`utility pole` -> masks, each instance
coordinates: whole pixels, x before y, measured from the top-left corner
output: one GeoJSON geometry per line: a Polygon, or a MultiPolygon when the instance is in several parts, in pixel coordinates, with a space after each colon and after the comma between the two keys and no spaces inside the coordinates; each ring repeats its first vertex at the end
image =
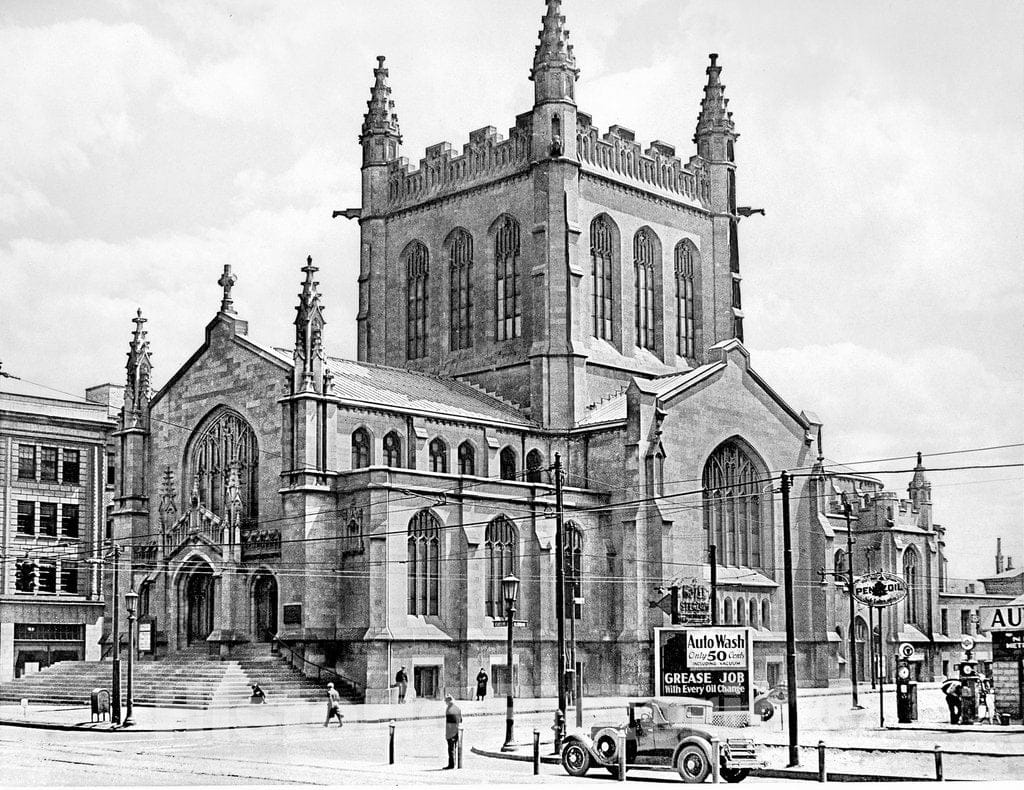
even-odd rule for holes
{"type": "Polygon", "coordinates": [[[119,602],[119,563],[121,547],[115,543],[112,552],[114,562],[113,571],[112,616],[112,635],[113,643],[112,672],[112,691],[111,724],[116,725],[121,724],[121,686],[120,653],[119,616],[118,606],[119,602]]]}
{"type": "Polygon", "coordinates": [[[672,625],[676,625],[680,624],[679,607],[679,587],[677,584],[673,584],[670,588],[671,623],[672,625]]]}
{"type": "Polygon", "coordinates": [[[711,625],[714,626],[718,624],[717,607],[717,548],[716,544],[712,543],[709,548],[710,578],[710,605],[711,625]]]}
{"type": "Polygon", "coordinates": [[[788,702],[789,767],[799,766],[798,737],[797,690],[796,667],[793,570],[790,507],[789,497],[791,485],[791,477],[787,471],[782,471],[780,476],[782,503],[784,547],[784,569],[786,644],[788,702]]]}
{"type": "MultiPolygon", "coordinates": [[[[556,721],[563,722],[566,708],[565,669],[565,600],[563,516],[562,472],[560,454],[556,452],[554,461],[555,489],[556,505],[555,556],[555,598],[557,633],[557,652],[558,656],[556,664],[557,673],[558,711],[560,715],[556,715],[556,721]]],[[[555,747],[557,751],[560,746],[562,734],[560,724],[555,733],[555,747]]]]}
{"type": "Polygon", "coordinates": [[[847,534],[847,560],[849,611],[848,639],[849,643],[849,661],[852,692],[852,706],[854,710],[861,709],[858,699],[858,682],[855,631],[855,602],[853,592],[854,588],[853,541],[851,522],[851,505],[844,490],[843,495],[843,503],[847,534]]]}

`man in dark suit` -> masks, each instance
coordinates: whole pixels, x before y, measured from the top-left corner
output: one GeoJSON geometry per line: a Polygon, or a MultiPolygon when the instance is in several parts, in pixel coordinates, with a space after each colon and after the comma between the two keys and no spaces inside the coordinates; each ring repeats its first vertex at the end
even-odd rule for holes
{"type": "Polygon", "coordinates": [[[451,694],[445,696],[446,707],[445,726],[445,735],[447,744],[448,760],[448,764],[443,768],[447,770],[455,768],[455,758],[459,735],[459,730],[462,720],[462,716],[460,708],[454,704],[454,700],[451,694]]]}

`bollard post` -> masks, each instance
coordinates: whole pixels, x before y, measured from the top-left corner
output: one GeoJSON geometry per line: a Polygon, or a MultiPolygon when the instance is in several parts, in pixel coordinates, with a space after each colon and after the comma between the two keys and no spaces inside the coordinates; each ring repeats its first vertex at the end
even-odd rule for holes
{"type": "Polygon", "coordinates": [[[712,781],[716,784],[720,782],[720,752],[721,746],[718,738],[712,736],[711,741],[711,757],[712,781]]]}
{"type": "Polygon", "coordinates": [[[936,744],[934,748],[935,767],[936,777],[936,781],[944,781],[942,757],[942,750],[940,745],[936,744]]]}
{"type": "Polygon", "coordinates": [[[462,770],[463,764],[463,750],[464,728],[461,724],[458,729],[457,752],[457,768],[462,770]]]}
{"type": "Polygon", "coordinates": [[[395,738],[396,720],[392,718],[389,722],[389,765],[393,765],[395,761],[395,738]]]}
{"type": "Polygon", "coordinates": [[[618,731],[618,744],[617,748],[619,768],[618,775],[618,780],[623,783],[626,779],[626,730],[623,728],[618,731]]]}
{"type": "Polygon", "coordinates": [[[540,734],[539,730],[535,729],[533,731],[533,771],[534,775],[539,775],[540,771],[540,734]]]}
{"type": "Polygon", "coordinates": [[[818,746],[818,781],[823,783],[827,781],[826,765],[825,758],[825,742],[819,739],[818,746]]]}

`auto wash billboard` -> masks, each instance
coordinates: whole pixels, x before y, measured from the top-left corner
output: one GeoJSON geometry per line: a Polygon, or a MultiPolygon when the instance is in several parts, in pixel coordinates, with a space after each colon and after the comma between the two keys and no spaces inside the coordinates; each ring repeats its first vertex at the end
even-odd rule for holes
{"type": "Polygon", "coordinates": [[[662,697],[695,697],[713,702],[716,710],[752,711],[753,649],[751,630],[747,627],[677,626],[655,629],[655,695],[662,697]]]}

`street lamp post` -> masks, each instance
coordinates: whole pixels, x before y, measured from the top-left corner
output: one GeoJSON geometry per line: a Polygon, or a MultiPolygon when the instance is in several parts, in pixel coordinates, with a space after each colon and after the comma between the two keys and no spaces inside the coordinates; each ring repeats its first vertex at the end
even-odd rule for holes
{"type": "Polygon", "coordinates": [[[131,588],[125,595],[125,600],[128,619],[128,649],[126,714],[122,727],[134,725],[133,712],[133,670],[135,647],[135,623],[137,610],[138,594],[131,588]]]}
{"type": "Polygon", "coordinates": [[[515,749],[513,734],[514,722],[514,714],[513,657],[514,623],[515,607],[520,581],[515,575],[511,574],[502,579],[501,583],[502,593],[506,605],[508,682],[506,706],[506,728],[505,741],[500,750],[504,751],[511,751],[515,749]]]}

